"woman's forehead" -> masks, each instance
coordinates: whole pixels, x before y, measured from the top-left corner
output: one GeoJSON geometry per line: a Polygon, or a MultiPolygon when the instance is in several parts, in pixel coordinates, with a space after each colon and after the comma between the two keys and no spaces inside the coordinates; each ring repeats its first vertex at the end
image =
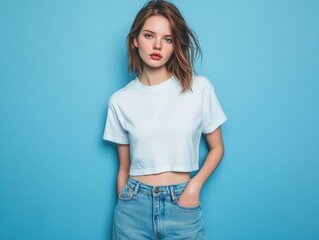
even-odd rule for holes
{"type": "Polygon", "coordinates": [[[142,31],[146,31],[145,30],[153,32],[157,34],[166,35],[172,35],[171,25],[169,21],[166,17],[159,15],[155,15],[157,16],[152,16],[147,19],[144,24],[142,28],[142,31]]]}

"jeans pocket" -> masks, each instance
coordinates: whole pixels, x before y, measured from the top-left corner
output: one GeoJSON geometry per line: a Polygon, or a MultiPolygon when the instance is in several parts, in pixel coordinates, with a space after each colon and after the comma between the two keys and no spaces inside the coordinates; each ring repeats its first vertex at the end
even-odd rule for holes
{"type": "Polygon", "coordinates": [[[132,199],[133,199],[134,193],[133,189],[127,184],[123,187],[123,188],[121,192],[118,197],[119,199],[124,201],[128,201],[132,199]]]}
{"type": "Polygon", "coordinates": [[[198,205],[192,206],[184,206],[179,203],[179,199],[180,198],[176,199],[176,204],[180,209],[187,210],[194,210],[192,211],[200,209],[200,203],[196,204],[198,205]]]}

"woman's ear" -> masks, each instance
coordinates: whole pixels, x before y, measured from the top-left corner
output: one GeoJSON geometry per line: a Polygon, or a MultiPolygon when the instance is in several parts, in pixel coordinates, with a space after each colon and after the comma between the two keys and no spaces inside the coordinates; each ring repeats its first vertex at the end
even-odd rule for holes
{"type": "Polygon", "coordinates": [[[137,37],[134,37],[133,42],[136,48],[138,48],[138,44],[137,37]]]}

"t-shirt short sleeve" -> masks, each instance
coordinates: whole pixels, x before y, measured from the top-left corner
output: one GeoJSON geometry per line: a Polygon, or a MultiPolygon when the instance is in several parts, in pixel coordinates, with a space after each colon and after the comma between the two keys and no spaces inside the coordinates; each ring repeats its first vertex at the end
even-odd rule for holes
{"type": "Polygon", "coordinates": [[[227,120],[227,118],[223,110],[215,93],[214,86],[210,83],[205,92],[203,98],[203,117],[202,132],[206,134],[214,131],[215,130],[222,124],[227,120]]]}
{"type": "Polygon", "coordinates": [[[108,106],[107,117],[104,130],[103,139],[106,140],[120,144],[129,144],[128,132],[123,129],[123,126],[119,120],[117,113],[111,101],[109,99],[108,106]]]}

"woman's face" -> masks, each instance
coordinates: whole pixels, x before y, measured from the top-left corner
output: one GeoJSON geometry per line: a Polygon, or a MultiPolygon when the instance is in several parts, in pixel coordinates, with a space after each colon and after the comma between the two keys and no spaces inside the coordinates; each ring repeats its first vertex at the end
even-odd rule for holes
{"type": "Polygon", "coordinates": [[[143,61],[144,65],[153,68],[159,68],[166,67],[165,65],[170,58],[174,51],[171,26],[167,18],[159,15],[155,16],[149,17],[146,21],[137,38],[134,39],[134,44],[137,48],[140,56],[143,61]]]}

